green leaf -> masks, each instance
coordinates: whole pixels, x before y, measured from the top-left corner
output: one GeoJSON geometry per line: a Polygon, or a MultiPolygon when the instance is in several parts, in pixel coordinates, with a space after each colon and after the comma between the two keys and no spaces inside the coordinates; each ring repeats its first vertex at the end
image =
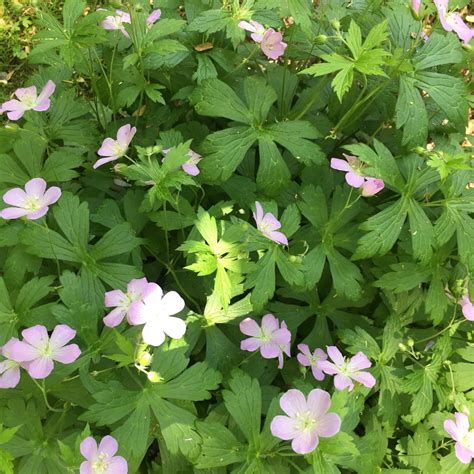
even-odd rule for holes
{"type": "Polygon", "coordinates": [[[197,422],[197,428],[202,439],[201,452],[194,466],[198,469],[206,469],[225,466],[236,463],[245,461],[247,455],[248,447],[239,442],[232,433],[231,431],[219,423],[207,422],[197,422]]]}
{"type": "Polygon", "coordinates": [[[392,291],[395,293],[401,293],[412,289],[427,281],[431,274],[430,270],[419,266],[418,264],[409,262],[390,265],[391,272],[384,273],[373,285],[377,287],[392,291]]]}
{"type": "Polygon", "coordinates": [[[455,64],[461,62],[463,58],[463,53],[458,38],[454,35],[443,35],[436,32],[430,35],[429,41],[424,42],[423,46],[415,56],[413,60],[416,70],[422,70],[445,64],[455,64]]]}
{"type": "Polygon", "coordinates": [[[267,118],[270,108],[277,99],[277,95],[273,88],[266,84],[265,80],[260,77],[251,76],[245,79],[244,84],[244,93],[247,106],[253,118],[255,124],[260,125],[264,123],[267,118]]]}
{"type": "Polygon", "coordinates": [[[61,230],[70,242],[79,249],[86,249],[89,237],[89,216],[88,205],[84,202],[80,203],[79,198],[69,193],[63,193],[61,198],[53,210],[54,216],[61,230]]]}
{"type": "Polygon", "coordinates": [[[409,201],[405,199],[400,199],[379,213],[371,217],[359,227],[364,230],[369,232],[359,239],[358,246],[354,255],[353,259],[367,258],[376,255],[383,255],[391,249],[397,240],[407,216],[409,201]]]}
{"type": "Polygon", "coordinates": [[[209,79],[196,88],[191,96],[191,100],[194,104],[195,109],[198,114],[213,117],[222,117],[239,122],[246,123],[251,123],[251,114],[248,108],[236,94],[232,88],[225,83],[217,79],[209,79]]]}
{"type": "Polygon", "coordinates": [[[62,12],[64,24],[65,27],[68,32],[72,31],[75,22],[82,14],[86,6],[86,1],[82,0],[66,0],[62,9],[62,12]]]}
{"type": "Polygon", "coordinates": [[[102,260],[111,257],[131,252],[138,247],[140,240],[136,238],[132,228],[128,223],[123,223],[115,226],[106,233],[94,246],[90,252],[90,255],[96,260],[102,260]]]}
{"type": "Polygon", "coordinates": [[[77,177],[79,173],[73,169],[77,168],[83,164],[84,158],[73,149],[63,148],[63,149],[55,151],[49,155],[44,164],[41,175],[48,183],[53,182],[64,182],[69,181],[77,177]]]}
{"type": "Polygon", "coordinates": [[[353,73],[354,67],[351,63],[351,65],[347,66],[339,72],[334,78],[331,84],[333,87],[340,102],[342,102],[342,99],[345,94],[350,88],[352,84],[353,80],[353,73]]]}
{"type": "Polygon", "coordinates": [[[405,377],[403,386],[401,388],[404,392],[413,394],[412,401],[410,408],[410,414],[404,417],[410,424],[415,425],[425,418],[431,409],[433,402],[433,388],[431,379],[429,373],[428,374],[429,367],[426,369],[416,370],[406,377],[405,377]]]}
{"type": "Polygon", "coordinates": [[[308,2],[308,0],[288,0],[287,2],[289,11],[291,15],[294,19],[297,25],[301,26],[302,30],[307,34],[311,34],[311,27],[312,7],[311,2],[308,2]]]}
{"type": "Polygon", "coordinates": [[[474,363],[460,362],[452,365],[455,387],[461,392],[465,392],[471,390],[474,386],[474,363]]]}
{"type": "Polygon", "coordinates": [[[410,147],[421,146],[425,145],[428,132],[428,117],[423,99],[414,84],[414,80],[402,74],[400,80],[400,87],[396,107],[396,127],[399,128],[403,127],[403,135],[402,144],[410,147]]]}
{"type": "Polygon", "coordinates": [[[278,148],[269,136],[264,135],[259,137],[259,152],[260,162],[256,179],[258,188],[266,194],[270,196],[276,196],[286,186],[288,186],[291,176],[290,172],[278,148]]]}
{"type": "Polygon", "coordinates": [[[6,154],[0,154],[0,183],[4,183],[22,186],[29,180],[29,177],[24,170],[17,162],[14,158],[6,154]]]}
{"type": "Polygon", "coordinates": [[[258,381],[237,369],[233,374],[233,376],[229,382],[230,390],[225,390],[222,392],[225,405],[234,420],[248,441],[250,445],[255,446],[260,433],[260,424],[262,405],[262,395],[258,381]]]}
{"type": "Polygon", "coordinates": [[[353,57],[357,59],[360,55],[362,51],[362,34],[360,28],[354,20],[351,20],[349,28],[346,37],[347,44],[352,53],[353,57]]]}
{"type": "Polygon", "coordinates": [[[466,90],[466,86],[463,79],[456,77],[433,72],[418,72],[415,77],[416,80],[415,85],[421,89],[426,91],[433,100],[443,111],[446,115],[448,120],[452,122],[454,126],[461,128],[467,123],[468,103],[466,99],[467,95],[466,90]]]}
{"type": "Polygon", "coordinates": [[[19,291],[15,304],[16,311],[21,314],[25,313],[29,310],[38,302],[44,298],[50,293],[52,289],[51,285],[55,278],[51,276],[39,278],[36,277],[27,282],[19,291]]]}
{"type": "Polygon", "coordinates": [[[204,362],[198,362],[183,372],[174,379],[161,385],[155,385],[154,390],[156,394],[163,398],[198,401],[209,399],[211,396],[210,390],[214,390],[218,388],[221,378],[220,373],[210,367],[204,362]]]}
{"type": "Polygon", "coordinates": [[[304,274],[302,270],[301,260],[300,262],[296,257],[289,255],[279,247],[277,247],[276,256],[276,263],[281,274],[285,281],[289,283],[290,285],[301,286],[304,284],[304,274]]]}
{"type": "Polygon", "coordinates": [[[174,33],[184,28],[186,24],[185,20],[178,19],[160,18],[160,21],[156,22],[147,33],[147,41],[151,43],[159,39],[174,33]]]}
{"type": "Polygon", "coordinates": [[[413,251],[413,256],[423,262],[425,262],[431,258],[433,252],[432,249],[432,244],[434,236],[434,231],[430,220],[423,210],[419,203],[410,198],[408,212],[410,229],[409,230],[411,235],[413,251]]]}
{"type": "Polygon", "coordinates": [[[331,274],[336,294],[344,295],[351,300],[357,300],[361,295],[362,289],[360,283],[364,280],[358,267],[334,248],[330,248],[326,252],[327,259],[329,264],[331,274]]]}
{"type": "Polygon", "coordinates": [[[224,324],[243,316],[250,314],[252,310],[252,305],[250,301],[250,295],[249,295],[224,309],[218,302],[218,298],[214,295],[211,295],[208,300],[203,314],[209,324],[224,324]]]}
{"type": "Polygon", "coordinates": [[[218,233],[217,228],[216,219],[207,212],[200,208],[198,212],[197,220],[195,221],[195,225],[197,229],[209,246],[212,252],[216,254],[218,239],[218,233]]]}
{"type": "Polygon", "coordinates": [[[388,35],[387,28],[388,23],[386,19],[383,21],[378,23],[372,28],[364,41],[363,48],[365,50],[371,50],[382,43],[386,39],[388,35]]]}
{"type": "Polygon", "coordinates": [[[231,177],[234,172],[245,157],[246,153],[257,139],[257,135],[254,129],[246,127],[233,127],[213,133],[207,137],[202,147],[203,151],[206,155],[206,160],[203,159],[201,168],[203,177],[212,181],[224,181],[231,177]]]}
{"type": "Polygon", "coordinates": [[[351,68],[353,66],[353,62],[348,58],[342,56],[336,53],[328,55],[329,54],[321,55],[321,58],[328,62],[324,63],[318,63],[311,66],[301,71],[300,70],[300,74],[309,74],[317,77],[329,74],[338,71],[351,68]]]}
{"type": "Polygon", "coordinates": [[[261,308],[272,298],[275,291],[275,274],[276,250],[269,250],[258,262],[258,266],[254,272],[250,274],[246,282],[246,286],[249,288],[253,288],[251,301],[255,310],[261,308]]]}
{"type": "Polygon", "coordinates": [[[205,11],[198,16],[190,23],[189,28],[192,31],[197,31],[210,34],[225,29],[228,24],[232,21],[232,19],[229,12],[225,10],[209,10],[205,11]]]}

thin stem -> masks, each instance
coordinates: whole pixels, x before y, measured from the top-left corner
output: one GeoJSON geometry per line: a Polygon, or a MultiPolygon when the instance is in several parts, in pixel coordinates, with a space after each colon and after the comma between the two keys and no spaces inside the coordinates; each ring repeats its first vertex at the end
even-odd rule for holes
{"type": "Polygon", "coordinates": [[[64,410],[56,409],[51,406],[48,400],[45,386],[45,382],[43,378],[41,384],[38,383],[36,379],[32,378],[33,381],[42,393],[45,404],[48,409],[49,410],[53,412],[62,413],[64,412],[64,410]]]}
{"type": "Polygon", "coordinates": [[[292,119],[294,120],[298,120],[302,118],[311,108],[314,104],[319,98],[321,94],[331,80],[332,79],[328,76],[324,76],[326,77],[322,80],[322,84],[318,84],[318,85],[314,87],[314,93],[303,109],[297,116],[292,119]]]}

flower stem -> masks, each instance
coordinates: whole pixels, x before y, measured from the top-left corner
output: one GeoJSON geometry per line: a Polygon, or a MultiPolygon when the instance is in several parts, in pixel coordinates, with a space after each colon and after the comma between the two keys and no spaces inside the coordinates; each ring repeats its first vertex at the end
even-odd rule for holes
{"type": "Polygon", "coordinates": [[[42,393],[44,401],[46,406],[50,411],[59,413],[63,413],[64,410],[56,409],[51,406],[48,400],[45,386],[45,382],[43,378],[41,384],[37,382],[37,380],[33,378],[32,379],[33,381],[42,393]]]}

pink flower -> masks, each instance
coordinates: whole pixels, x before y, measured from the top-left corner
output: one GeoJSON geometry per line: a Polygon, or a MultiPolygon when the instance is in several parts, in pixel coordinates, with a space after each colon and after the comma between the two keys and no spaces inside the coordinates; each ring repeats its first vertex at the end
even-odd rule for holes
{"type": "Polygon", "coordinates": [[[121,10],[115,10],[115,16],[107,16],[101,23],[102,27],[107,30],[120,30],[125,37],[129,38],[129,34],[125,29],[124,24],[131,24],[131,18],[129,14],[121,10]]]}
{"type": "Polygon", "coordinates": [[[48,211],[50,205],[58,201],[61,195],[61,191],[59,187],[54,186],[46,190],[47,183],[41,178],[33,178],[25,184],[25,190],[19,188],[15,188],[8,191],[3,195],[3,201],[7,204],[14,206],[3,209],[0,213],[0,217],[4,219],[16,219],[25,216],[30,220],[35,220],[44,216],[48,211]]]}
{"type": "Polygon", "coordinates": [[[264,26],[257,22],[253,20],[250,20],[250,22],[244,21],[239,22],[238,26],[243,29],[252,33],[251,37],[255,42],[260,43],[263,39],[265,32],[266,31],[264,26]]]}
{"type": "Polygon", "coordinates": [[[362,193],[361,193],[363,197],[368,197],[372,196],[376,194],[384,188],[384,184],[383,180],[369,177],[366,178],[366,180],[362,186],[362,193]]]}
{"type": "Polygon", "coordinates": [[[260,43],[261,51],[270,59],[276,60],[284,54],[287,44],[282,41],[283,37],[281,33],[277,32],[273,28],[266,29],[259,23],[253,20],[249,21],[251,22],[241,21],[238,25],[239,27],[251,32],[251,37],[256,43],[260,43]]]}
{"type": "Polygon", "coordinates": [[[381,191],[384,187],[384,183],[382,180],[365,176],[362,173],[363,164],[354,156],[343,154],[347,161],[333,157],[331,160],[330,168],[346,172],[345,178],[347,183],[354,188],[362,188],[362,196],[371,196],[381,191]]]}
{"type": "Polygon", "coordinates": [[[319,381],[323,380],[325,376],[324,372],[320,369],[320,361],[327,360],[327,354],[323,350],[319,348],[315,349],[313,353],[310,352],[308,345],[304,344],[300,344],[297,346],[300,351],[301,352],[297,355],[297,359],[302,366],[311,367],[312,373],[315,379],[319,381]]]}
{"type": "MultiPolygon", "coordinates": [[[[188,151],[189,160],[185,162],[182,166],[183,171],[192,176],[196,176],[201,172],[197,166],[198,163],[202,160],[202,156],[192,150],[188,151]]],[[[170,148],[166,149],[163,149],[162,152],[165,156],[169,153],[171,149],[170,148]]]]}
{"type": "Polygon", "coordinates": [[[95,169],[107,163],[118,159],[126,154],[130,143],[136,133],[137,129],[128,124],[119,128],[117,132],[117,139],[107,138],[103,141],[102,145],[97,152],[98,155],[105,157],[98,160],[92,167],[95,169]]]}
{"type": "Polygon", "coordinates": [[[128,474],[128,468],[127,461],[121,456],[114,456],[118,450],[118,442],[111,436],[105,436],[98,446],[93,437],[89,436],[82,441],[80,445],[80,451],[86,460],[80,465],[80,474],[128,474]]]}
{"type": "Polygon", "coordinates": [[[334,362],[329,362],[328,360],[320,361],[319,366],[322,371],[329,375],[335,375],[334,380],[334,385],[336,389],[341,390],[348,388],[351,392],[354,387],[353,380],[360,383],[366,387],[371,388],[376,384],[376,380],[370,373],[362,370],[369,368],[372,364],[363,352],[359,352],[349,360],[345,359],[337,347],[328,345],[327,350],[328,357],[334,362]]]}
{"type": "Polygon", "coordinates": [[[419,14],[419,10],[421,5],[421,0],[412,0],[412,8],[414,12],[418,15],[419,14]]]}
{"type": "Polygon", "coordinates": [[[458,412],[455,415],[456,422],[447,419],[444,423],[444,430],[456,441],[455,448],[455,453],[460,462],[464,464],[469,464],[474,457],[474,430],[470,429],[469,420],[466,414],[458,412]]]}
{"type": "Polygon", "coordinates": [[[54,367],[53,360],[67,365],[72,363],[80,356],[81,352],[77,344],[65,345],[76,336],[76,332],[67,325],[56,325],[50,338],[45,326],[37,325],[22,331],[23,341],[18,341],[14,343],[10,349],[11,359],[21,363],[27,363],[25,367],[31,377],[37,379],[44,379],[51,373],[54,367]]]}
{"type": "Polygon", "coordinates": [[[266,359],[279,358],[279,368],[283,368],[283,352],[290,356],[289,348],[290,350],[291,333],[287,328],[286,323],[283,321],[280,326],[278,319],[272,314],[268,314],[262,317],[261,328],[253,319],[249,318],[244,319],[240,324],[240,329],[242,333],[250,337],[241,341],[240,348],[242,350],[251,352],[259,350],[262,357],[266,359]]]}
{"type": "Polygon", "coordinates": [[[319,437],[331,437],[335,435],[340,431],[341,421],[340,417],[335,413],[328,413],[331,403],[331,401],[329,393],[320,389],[313,389],[309,394],[307,400],[301,391],[295,389],[291,389],[280,398],[280,408],[289,416],[276,416],[272,421],[270,427],[271,432],[274,436],[283,440],[292,440],[292,449],[299,454],[306,454],[312,452],[317,446],[319,442],[319,437]]]}
{"type": "Polygon", "coordinates": [[[434,0],[438,13],[440,21],[444,29],[449,32],[454,31],[462,41],[467,45],[474,36],[474,30],[468,27],[464,22],[461,16],[458,12],[447,12],[449,0],[434,0]]]}
{"type": "Polygon", "coordinates": [[[470,321],[474,321],[474,306],[470,299],[468,295],[465,295],[459,302],[462,308],[462,312],[465,318],[470,321]]]}
{"type": "Polygon", "coordinates": [[[260,44],[263,52],[269,59],[277,60],[281,56],[283,55],[287,45],[286,43],[282,41],[283,37],[281,33],[277,32],[273,29],[269,28],[266,32],[260,44]]]}
{"type": "Polygon", "coordinates": [[[280,244],[288,245],[288,241],[286,236],[282,232],[276,231],[281,228],[281,224],[272,213],[269,212],[265,214],[261,205],[257,200],[255,204],[256,212],[252,214],[255,221],[258,229],[264,236],[273,241],[280,244]]]}
{"type": "Polygon", "coordinates": [[[7,359],[1,362],[0,363],[0,389],[13,388],[17,386],[20,380],[20,364],[17,362],[11,359],[11,350],[13,346],[19,340],[13,337],[1,348],[0,353],[7,359]]]}
{"type": "Polygon", "coordinates": [[[142,300],[138,302],[136,310],[128,313],[128,318],[131,325],[139,325],[144,324],[142,335],[145,343],[154,346],[160,346],[164,341],[166,335],[174,339],[179,339],[183,337],[186,331],[186,323],[180,318],[171,316],[182,311],[185,306],[185,302],[177,292],[171,291],[164,295],[162,290],[157,284],[152,291],[147,293],[142,300]]]}
{"type": "Polygon", "coordinates": [[[8,119],[16,121],[20,119],[27,110],[44,111],[48,110],[50,106],[50,101],[49,97],[53,94],[56,86],[53,81],[49,80],[39,95],[37,95],[37,90],[35,86],[24,88],[20,88],[15,91],[15,95],[20,100],[13,99],[3,103],[0,109],[1,113],[7,112],[8,119]]]}
{"type": "Polygon", "coordinates": [[[160,9],[156,9],[151,12],[151,14],[147,17],[146,21],[147,25],[152,25],[161,18],[161,11],[160,9]]]}
{"type": "Polygon", "coordinates": [[[155,290],[159,286],[155,283],[149,283],[145,277],[141,279],[132,279],[128,284],[126,293],[120,290],[113,290],[105,293],[104,303],[106,307],[111,307],[115,308],[106,316],[103,319],[104,324],[109,327],[116,327],[122,322],[125,316],[130,320],[130,315],[135,315],[143,309],[142,303],[144,298],[155,290]]]}

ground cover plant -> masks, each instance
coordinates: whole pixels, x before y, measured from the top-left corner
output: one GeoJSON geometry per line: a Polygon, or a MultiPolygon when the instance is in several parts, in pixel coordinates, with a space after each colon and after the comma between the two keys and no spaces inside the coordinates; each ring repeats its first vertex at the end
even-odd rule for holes
{"type": "Polygon", "coordinates": [[[175,0],[102,3],[66,0],[59,15],[45,3],[37,10],[35,43],[28,59],[32,75],[1,104],[0,163],[0,472],[9,473],[319,473],[468,473],[474,454],[474,208],[471,146],[467,138],[469,66],[472,35],[464,2],[425,1],[257,0],[175,0]]]}

